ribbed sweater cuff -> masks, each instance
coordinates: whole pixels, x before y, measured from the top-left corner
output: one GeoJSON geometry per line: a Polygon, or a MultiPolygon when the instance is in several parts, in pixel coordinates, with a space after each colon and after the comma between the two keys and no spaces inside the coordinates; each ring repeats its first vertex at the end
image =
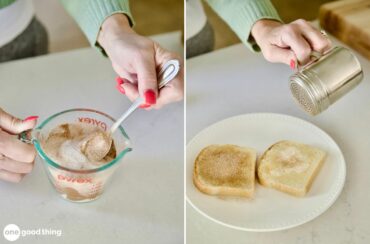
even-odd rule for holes
{"type": "Polygon", "coordinates": [[[244,44],[248,46],[251,50],[256,51],[260,50],[256,43],[255,43],[253,38],[250,38],[252,28],[255,22],[261,19],[270,19],[277,20],[282,22],[277,12],[272,4],[269,0],[260,0],[256,1],[246,1],[242,2],[241,6],[235,10],[232,14],[233,18],[229,23],[230,26],[238,36],[244,44]]]}
{"type": "Polygon", "coordinates": [[[83,18],[80,19],[79,23],[81,27],[89,41],[92,46],[97,46],[97,39],[101,26],[106,18],[114,14],[119,13],[125,14],[128,18],[131,26],[133,26],[134,22],[129,8],[129,4],[128,0],[121,1],[113,0],[103,0],[105,1],[97,0],[90,0],[86,7],[86,13],[83,18]]]}

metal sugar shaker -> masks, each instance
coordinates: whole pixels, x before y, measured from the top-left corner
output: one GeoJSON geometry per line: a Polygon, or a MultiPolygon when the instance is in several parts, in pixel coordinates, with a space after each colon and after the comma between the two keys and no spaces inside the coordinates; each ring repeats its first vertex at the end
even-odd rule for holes
{"type": "Polygon", "coordinates": [[[316,115],[327,109],[332,104],[351,90],[361,82],[363,78],[363,72],[360,63],[354,54],[347,48],[336,46],[329,51],[322,55],[318,53],[313,53],[314,58],[310,63],[298,69],[298,71],[290,77],[290,89],[293,96],[300,106],[308,113],[312,115],[316,115]]]}

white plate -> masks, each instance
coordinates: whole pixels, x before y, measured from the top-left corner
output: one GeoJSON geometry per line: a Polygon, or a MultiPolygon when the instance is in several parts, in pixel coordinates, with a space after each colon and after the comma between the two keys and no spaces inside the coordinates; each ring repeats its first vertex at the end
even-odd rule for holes
{"type": "Polygon", "coordinates": [[[330,136],[316,126],[298,118],[277,114],[247,114],[229,118],[214,124],[203,130],[187,144],[186,187],[187,200],[195,209],[208,218],[220,224],[236,229],[250,231],[273,231],[291,228],[305,223],[317,217],[327,210],[335,201],[343,188],[346,172],[345,161],[340,149],[330,136]],[[195,158],[201,149],[211,144],[233,144],[251,147],[257,150],[259,156],[272,144],[281,140],[292,140],[318,147],[326,151],[328,155],[324,164],[307,195],[301,199],[257,184],[254,199],[224,199],[204,194],[197,190],[192,181],[192,175],[195,158]]]}

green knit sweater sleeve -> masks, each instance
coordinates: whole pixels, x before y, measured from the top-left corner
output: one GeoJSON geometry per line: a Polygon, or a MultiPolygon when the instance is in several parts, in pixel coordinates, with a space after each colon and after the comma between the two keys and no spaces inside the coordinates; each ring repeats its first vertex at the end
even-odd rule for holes
{"type": "Polygon", "coordinates": [[[92,46],[97,46],[97,37],[100,30],[102,24],[106,18],[114,14],[119,13],[125,14],[129,19],[131,26],[134,24],[132,16],[129,7],[129,0],[60,0],[62,4],[70,15],[74,18],[86,36],[92,46]]]}
{"type": "Polygon", "coordinates": [[[0,0],[0,9],[6,7],[11,4],[15,2],[15,0],[0,0]]]}
{"type": "Polygon", "coordinates": [[[248,46],[251,50],[255,51],[259,51],[259,48],[254,41],[253,38],[250,38],[251,29],[256,21],[262,19],[272,19],[276,20],[281,21],[280,17],[272,4],[269,0],[206,0],[212,8],[233,30],[238,36],[244,44],[248,46]]]}

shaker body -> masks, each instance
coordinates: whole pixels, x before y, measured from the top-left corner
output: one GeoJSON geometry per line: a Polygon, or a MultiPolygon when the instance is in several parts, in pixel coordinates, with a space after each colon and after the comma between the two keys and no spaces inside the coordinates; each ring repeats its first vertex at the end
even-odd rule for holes
{"type": "Polygon", "coordinates": [[[290,85],[293,96],[306,112],[315,115],[323,111],[340,98],[351,90],[360,83],[363,77],[363,74],[361,66],[357,58],[349,49],[342,47],[335,47],[327,53],[316,60],[305,66],[295,74],[290,77],[290,85]]]}

